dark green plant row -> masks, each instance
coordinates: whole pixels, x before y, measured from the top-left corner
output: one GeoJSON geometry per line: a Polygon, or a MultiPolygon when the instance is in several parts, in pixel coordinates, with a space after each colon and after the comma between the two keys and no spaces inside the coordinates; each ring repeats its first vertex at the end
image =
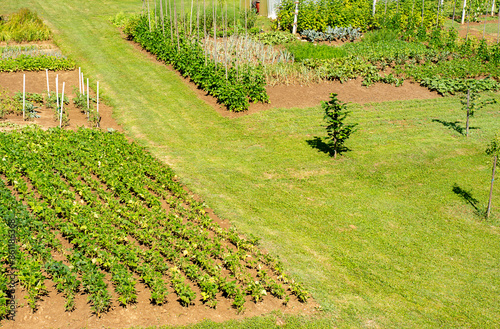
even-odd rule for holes
{"type": "Polygon", "coordinates": [[[250,102],[270,102],[265,89],[265,79],[261,67],[248,65],[236,67],[232,65],[226,66],[222,63],[218,63],[205,54],[199,42],[193,38],[185,37],[182,31],[176,33],[171,31],[167,21],[164,22],[165,26],[156,23],[150,30],[147,15],[130,22],[128,27],[123,28],[129,33],[129,37],[140,44],[145,49],[153,54],[161,61],[170,64],[184,76],[189,78],[198,86],[214,97],[231,111],[237,112],[247,110],[250,102]]]}
{"type": "MultiPolygon", "coordinates": [[[[137,298],[135,275],[143,281],[151,292],[151,302],[158,304],[165,303],[171,286],[182,305],[188,306],[199,300],[211,307],[216,307],[221,294],[232,301],[233,306],[239,311],[243,310],[247,298],[259,302],[266,293],[279,298],[286,304],[292,294],[305,303],[309,295],[304,288],[286,275],[280,262],[259,250],[253,242],[243,239],[234,230],[224,230],[208,216],[203,203],[194,200],[174,179],[174,173],[136,145],[129,143],[122,134],[83,129],[73,132],[57,128],[46,131],[36,128],[28,128],[0,135],[0,183],[5,182],[28,207],[33,216],[26,222],[31,231],[24,234],[29,241],[24,240],[20,258],[18,273],[24,273],[27,281],[38,283],[30,294],[29,304],[33,308],[37,308],[37,302],[45,292],[45,280],[50,276],[66,299],[67,310],[74,309],[73,296],[80,290],[85,292],[94,312],[100,313],[108,311],[112,301],[109,289],[115,289],[120,304],[126,305],[136,302],[137,298]],[[50,251],[58,252],[58,240],[53,237],[59,233],[74,246],[64,262],[53,262],[50,251]],[[199,296],[193,291],[189,282],[198,286],[201,291],[199,296]],[[110,273],[111,285],[104,280],[105,273],[110,273]]],[[[0,246],[5,243],[6,236],[1,236],[0,246]]]]}
{"type": "Polygon", "coordinates": [[[20,55],[20,56],[13,58],[0,59],[0,72],[34,71],[38,71],[47,69],[53,71],[61,71],[74,70],[77,64],[72,60],[67,58],[54,56],[44,55],[38,56],[20,55]]]}

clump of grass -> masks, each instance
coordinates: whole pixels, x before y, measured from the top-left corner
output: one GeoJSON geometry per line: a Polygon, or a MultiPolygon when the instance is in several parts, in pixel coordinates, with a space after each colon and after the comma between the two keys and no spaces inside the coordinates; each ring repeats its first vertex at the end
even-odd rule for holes
{"type": "Polygon", "coordinates": [[[343,48],[326,45],[316,45],[309,43],[301,42],[297,42],[286,46],[287,50],[293,54],[296,61],[302,61],[306,59],[324,59],[341,58],[347,56],[347,52],[343,48]]]}
{"type": "Polygon", "coordinates": [[[48,40],[51,38],[51,33],[49,29],[38,16],[37,14],[24,7],[16,13],[11,14],[8,18],[3,17],[0,21],[0,41],[5,41],[26,42],[48,40]]]}

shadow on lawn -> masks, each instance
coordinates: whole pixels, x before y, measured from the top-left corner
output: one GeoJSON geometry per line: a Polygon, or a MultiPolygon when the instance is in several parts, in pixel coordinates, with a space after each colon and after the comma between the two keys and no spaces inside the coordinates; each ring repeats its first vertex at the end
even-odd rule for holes
{"type": "Polygon", "coordinates": [[[452,191],[457,195],[464,201],[472,206],[476,212],[478,214],[482,212],[482,209],[479,209],[479,201],[475,198],[472,195],[470,191],[465,190],[459,186],[456,182],[454,185],[453,183],[453,187],[452,191]]]}
{"type": "MultiPolygon", "coordinates": [[[[306,139],[307,144],[313,148],[317,149],[319,151],[327,154],[331,157],[335,156],[334,155],[334,151],[330,145],[327,142],[323,141],[327,139],[324,136],[323,138],[315,136],[313,139],[307,140],[306,139]]],[[[346,147],[341,148],[343,149],[337,150],[337,155],[340,155],[345,152],[350,151],[350,149],[346,147]]]]}
{"type": "MultiPolygon", "coordinates": [[[[447,121],[436,119],[432,119],[432,122],[436,122],[440,123],[444,126],[457,132],[462,135],[465,135],[465,127],[462,127],[459,123],[459,121],[451,122],[452,121],[447,121]]],[[[470,130],[475,129],[479,129],[476,127],[469,127],[470,130]]]]}

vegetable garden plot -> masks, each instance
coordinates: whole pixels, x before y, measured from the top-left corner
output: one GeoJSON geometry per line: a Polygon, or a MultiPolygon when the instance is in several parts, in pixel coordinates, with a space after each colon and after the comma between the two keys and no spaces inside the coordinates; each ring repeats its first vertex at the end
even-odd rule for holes
{"type": "MultiPolygon", "coordinates": [[[[257,303],[269,294],[286,304],[291,300],[307,301],[308,294],[301,285],[285,274],[281,263],[258,249],[251,241],[241,238],[234,230],[224,230],[207,215],[204,204],[195,200],[175,180],[171,170],[157,161],[137,145],[128,143],[122,134],[80,128],[77,132],[54,129],[46,131],[29,128],[23,130],[0,134],[0,189],[1,211],[17,218],[19,252],[12,265],[27,296],[28,304],[34,311],[47,289],[46,281],[49,277],[66,300],[65,309],[70,312],[75,307],[74,298],[79,292],[84,293],[96,314],[108,311],[112,305],[129,305],[137,302],[137,281],[143,282],[149,290],[151,303],[160,305],[166,302],[169,293],[175,294],[179,303],[186,307],[202,303],[214,309],[222,298],[230,301],[237,313],[243,311],[250,299],[257,303]],[[62,250],[59,234],[74,247],[69,250],[62,250]],[[65,259],[57,261],[62,253],[65,259]]],[[[2,236],[0,252],[4,252],[6,234],[2,236]]],[[[0,295],[5,294],[5,284],[0,284],[0,295]]],[[[7,299],[0,299],[0,310],[7,299]]],[[[5,223],[1,222],[0,230],[5,230],[5,223]]],[[[0,271],[0,283],[2,279],[4,272],[0,271]]]]}

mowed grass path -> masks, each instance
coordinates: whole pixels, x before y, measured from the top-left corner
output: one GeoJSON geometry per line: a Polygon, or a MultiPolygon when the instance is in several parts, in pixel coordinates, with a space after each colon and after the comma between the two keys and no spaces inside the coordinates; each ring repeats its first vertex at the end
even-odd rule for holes
{"type": "Polygon", "coordinates": [[[351,106],[351,120],[360,124],[348,144],[354,150],[336,161],[307,142],[325,135],[321,108],[272,110],[235,119],[224,119],[201,101],[171,72],[135,49],[121,37],[119,32],[107,19],[120,11],[133,12],[141,9],[141,1],[65,1],[3,0],[1,10],[8,11],[23,7],[35,8],[57,31],[56,40],[66,54],[73,56],[81,65],[86,75],[101,81],[100,86],[116,108],[116,116],[128,135],[149,148],[156,156],[170,164],[191,190],[201,195],[216,212],[243,232],[260,237],[263,246],[272,253],[280,256],[289,271],[307,286],[325,311],[326,321],[317,322],[315,326],[366,327],[493,327],[500,322],[500,231],[498,227],[500,210],[500,185],[495,188],[493,219],[485,221],[476,216],[474,208],[453,192],[454,185],[467,191],[484,207],[489,191],[491,159],[483,153],[488,142],[500,128],[498,106],[490,106],[472,118],[472,136],[468,139],[433,119],[449,122],[465,121],[457,98],[351,106]]]}

